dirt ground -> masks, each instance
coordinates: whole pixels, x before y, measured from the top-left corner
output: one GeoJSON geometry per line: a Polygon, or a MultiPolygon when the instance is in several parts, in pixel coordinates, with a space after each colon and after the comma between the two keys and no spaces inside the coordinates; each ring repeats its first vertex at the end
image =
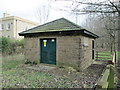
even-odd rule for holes
{"type": "Polygon", "coordinates": [[[92,65],[88,67],[88,68],[83,71],[79,72],[74,69],[71,67],[61,67],[63,68],[55,67],[50,68],[52,67],[50,66],[46,66],[42,65],[41,67],[40,65],[29,67],[31,66],[26,67],[29,69],[38,70],[36,71],[42,72],[46,72],[53,77],[54,77],[53,83],[54,82],[58,83],[58,84],[62,82],[64,84],[68,84],[73,88],[90,88],[94,87],[98,80],[105,67],[105,65],[96,64],[92,64],[92,65]]]}

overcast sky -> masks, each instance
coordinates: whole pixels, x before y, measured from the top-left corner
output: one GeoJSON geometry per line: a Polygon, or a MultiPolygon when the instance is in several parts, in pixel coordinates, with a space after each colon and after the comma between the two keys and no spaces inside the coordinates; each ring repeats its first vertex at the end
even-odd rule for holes
{"type": "MultiPolygon", "coordinates": [[[[3,16],[3,13],[8,13],[12,16],[16,16],[20,17],[34,21],[39,22],[37,15],[38,11],[38,7],[39,9],[41,5],[42,6],[49,4],[48,3],[48,0],[4,0],[0,0],[0,18],[4,17],[3,16]]],[[[68,13],[64,11],[59,11],[58,8],[62,8],[64,6],[70,6],[71,4],[71,2],[60,2],[58,1],[56,2],[53,0],[54,1],[50,0],[49,1],[53,1],[51,2],[50,3],[50,7],[49,20],[47,21],[51,21],[59,18],[64,17],[74,22],[75,22],[75,17],[69,13],[68,13]]],[[[85,16],[83,16],[82,16],[80,21],[79,19],[80,24],[82,22],[82,18],[85,16]]]]}

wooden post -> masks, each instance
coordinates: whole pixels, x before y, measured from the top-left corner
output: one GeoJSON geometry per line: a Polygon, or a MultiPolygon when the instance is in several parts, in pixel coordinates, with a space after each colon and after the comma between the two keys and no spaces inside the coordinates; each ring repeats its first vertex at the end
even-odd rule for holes
{"type": "Polygon", "coordinates": [[[108,90],[112,88],[114,88],[114,69],[113,65],[110,65],[110,71],[108,79],[108,90]]]}

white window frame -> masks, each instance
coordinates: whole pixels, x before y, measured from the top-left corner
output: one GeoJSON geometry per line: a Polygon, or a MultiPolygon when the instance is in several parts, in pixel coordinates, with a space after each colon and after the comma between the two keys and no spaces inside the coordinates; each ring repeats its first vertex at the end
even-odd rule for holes
{"type": "Polygon", "coordinates": [[[10,30],[10,23],[9,23],[7,24],[6,25],[6,30],[10,30]]]}

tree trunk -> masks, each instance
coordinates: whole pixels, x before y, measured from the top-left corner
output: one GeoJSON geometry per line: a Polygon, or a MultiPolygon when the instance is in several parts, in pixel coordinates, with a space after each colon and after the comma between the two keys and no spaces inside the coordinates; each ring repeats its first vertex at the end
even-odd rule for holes
{"type": "Polygon", "coordinates": [[[118,42],[118,51],[120,51],[120,12],[118,15],[118,34],[117,38],[118,42]]]}

